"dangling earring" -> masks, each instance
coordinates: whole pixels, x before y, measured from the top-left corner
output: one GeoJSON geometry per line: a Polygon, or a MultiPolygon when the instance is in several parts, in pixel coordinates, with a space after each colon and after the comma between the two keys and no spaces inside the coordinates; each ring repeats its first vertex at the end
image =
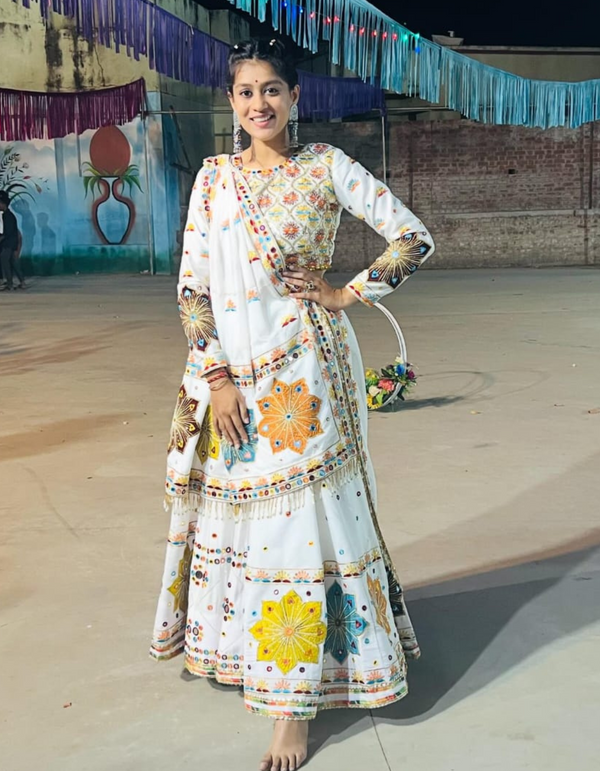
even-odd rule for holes
{"type": "Polygon", "coordinates": [[[291,108],[289,121],[288,125],[290,141],[290,148],[297,148],[299,145],[298,133],[299,119],[299,113],[297,104],[294,104],[291,108]]]}
{"type": "Polygon", "coordinates": [[[243,150],[242,137],[242,127],[238,115],[235,110],[233,113],[233,154],[237,155],[241,154],[243,150]]]}

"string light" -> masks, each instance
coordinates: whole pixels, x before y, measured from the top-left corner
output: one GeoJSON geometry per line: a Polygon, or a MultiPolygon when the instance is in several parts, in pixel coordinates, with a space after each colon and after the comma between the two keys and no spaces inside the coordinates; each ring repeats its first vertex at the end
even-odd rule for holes
{"type": "MultiPolygon", "coordinates": [[[[364,26],[359,29],[360,36],[370,33],[374,39],[381,36],[378,30],[368,31],[364,26]]],[[[420,33],[409,33],[415,38],[415,46],[414,50],[417,54],[421,52],[420,39],[420,33]]],[[[337,24],[341,23],[341,18],[336,15],[333,19],[328,16],[323,20],[325,25],[337,24]]],[[[404,33],[400,36],[394,32],[391,35],[393,41],[396,43],[401,36],[403,43],[409,41],[409,34],[404,33]]],[[[292,2],[292,10],[299,11],[300,14],[304,14],[305,8],[292,2]]],[[[349,28],[350,34],[355,34],[357,30],[356,24],[352,23],[349,28]]],[[[382,40],[387,40],[390,35],[389,31],[383,31],[381,35],[382,40]]],[[[286,9],[291,5],[287,0],[282,0],[282,7],[286,9]]],[[[309,15],[309,19],[313,20],[318,16],[317,12],[313,11],[309,15]]]]}

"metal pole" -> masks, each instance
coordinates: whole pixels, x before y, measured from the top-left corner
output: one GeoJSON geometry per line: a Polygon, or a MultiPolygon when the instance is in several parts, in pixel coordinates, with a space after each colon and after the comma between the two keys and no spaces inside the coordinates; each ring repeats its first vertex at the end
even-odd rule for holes
{"type": "Polygon", "coordinates": [[[149,114],[145,113],[142,119],[144,130],[144,153],[145,171],[147,191],[147,211],[148,233],[148,242],[150,254],[150,275],[155,275],[155,246],[153,230],[153,217],[152,194],[152,187],[149,174],[148,133],[148,128],[147,123],[149,114]]]}
{"type": "Polygon", "coordinates": [[[382,133],[382,142],[383,164],[383,179],[385,184],[387,184],[387,156],[386,133],[386,126],[385,115],[382,109],[381,115],[382,133]]]}

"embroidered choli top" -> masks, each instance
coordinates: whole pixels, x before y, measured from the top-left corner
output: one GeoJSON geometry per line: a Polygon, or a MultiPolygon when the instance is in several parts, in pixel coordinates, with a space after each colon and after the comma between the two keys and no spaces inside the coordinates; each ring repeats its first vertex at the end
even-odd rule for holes
{"type": "Polygon", "coordinates": [[[206,231],[210,226],[210,201],[215,192],[212,182],[216,168],[230,163],[242,174],[285,259],[287,268],[298,267],[313,270],[328,270],[331,266],[342,209],[368,224],[388,242],[387,249],[369,266],[346,285],[362,303],[373,305],[402,284],[434,251],[433,240],[422,222],[381,182],[376,179],[361,165],[339,149],[326,144],[309,144],[278,167],[267,170],[246,170],[240,156],[222,156],[207,159],[197,178],[190,200],[190,218],[185,231],[179,285],[190,288],[191,277],[204,294],[194,295],[194,300],[180,294],[180,309],[183,323],[191,348],[203,352],[203,373],[228,365],[227,359],[220,347],[210,308],[208,261],[200,261],[206,274],[199,275],[198,256],[208,257],[206,231]]]}
{"type": "Polygon", "coordinates": [[[323,144],[310,144],[279,167],[267,170],[244,169],[240,156],[232,156],[232,163],[241,170],[285,258],[287,268],[299,267],[311,270],[327,270],[331,267],[342,208],[368,224],[388,241],[388,248],[370,267],[360,273],[348,286],[362,302],[371,306],[396,288],[430,256],[434,248],[432,239],[422,222],[382,183],[378,181],[363,167],[339,149],[323,144]]]}

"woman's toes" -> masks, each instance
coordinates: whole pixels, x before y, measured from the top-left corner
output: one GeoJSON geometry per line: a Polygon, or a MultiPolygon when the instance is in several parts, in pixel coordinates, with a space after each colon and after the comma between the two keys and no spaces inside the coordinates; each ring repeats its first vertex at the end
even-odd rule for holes
{"type": "Polygon", "coordinates": [[[272,765],[272,758],[270,754],[267,754],[263,759],[260,765],[260,771],[271,771],[272,765]]]}

